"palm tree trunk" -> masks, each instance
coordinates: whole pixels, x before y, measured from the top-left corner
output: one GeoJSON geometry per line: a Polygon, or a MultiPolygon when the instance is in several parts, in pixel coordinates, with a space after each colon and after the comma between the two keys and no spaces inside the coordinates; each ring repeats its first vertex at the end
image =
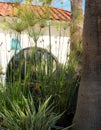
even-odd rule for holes
{"type": "Polygon", "coordinates": [[[74,130],[101,130],[101,0],[86,0],[86,8],[84,24],[83,41],[83,63],[82,76],[79,91],[78,97],[77,108],[75,116],[73,121],[74,125],[75,126],[71,129],[74,130]]]}
{"type": "Polygon", "coordinates": [[[80,75],[81,71],[81,65],[82,59],[81,61],[82,53],[82,38],[83,22],[83,15],[82,4],[82,0],[71,0],[71,19],[70,34],[71,34],[70,37],[70,43],[71,41],[70,49],[71,47],[70,56],[69,65],[72,65],[74,70],[74,72],[76,75],[80,75]],[[75,64],[74,62],[75,60],[75,64]]]}
{"type": "Polygon", "coordinates": [[[83,22],[83,17],[82,4],[82,0],[71,0],[71,26],[70,31],[71,29],[70,33],[71,31],[71,50],[78,50],[79,49],[80,50],[81,49],[82,37],[83,22]]]}

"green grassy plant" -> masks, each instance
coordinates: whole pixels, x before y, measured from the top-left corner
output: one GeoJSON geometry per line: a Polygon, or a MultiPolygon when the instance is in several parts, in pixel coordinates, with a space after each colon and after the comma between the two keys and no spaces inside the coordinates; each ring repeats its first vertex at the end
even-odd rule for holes
{"type": "Polygon", "coordinates": [[[3,122],[1,122],[1,126],[4,125],[5,125],[7,129],[14,130],[30,130],[28,129],[32,130],[35,129],[33,130],[44,129],[42,130],[48,129],[49,126],[47,126],[52,123],[50,123],[51,122],[49,116],[47,117],[48,114],[50,114],[51,110],[48,112],[48,108],[46,108],[47,102],[47,101],[42,105],[39,107],[39,109],[37,113],[36,112],[32,98],[30,97],[27,98],[22,95],[21,101],[22,99],[23,103],[23,106],[25,107],[21,107],[22,102],[19,106],[18,102],[14,101],[15,100],[11,101],[9,97],[7,100],[7,101],[9,105],[9,107],[5,105],[5,107],[3,104],[2,108],[2,112],[0,112],[1,117],[3,117],[3,122]],[[47,120],[46,121],[45,119],[45,115],[46,117],[47,120]],[[49,124],[48,123],[47,119],[48,120],[49,118],[49,124]],[[45,122],[45,126],[44,124],[45,122]],[[47,121],[47,124],[46,123],[47,121]]]}
{"type": "MultiPolygon", "coordinates": [[[[53,128],[55,128],[57,130],[62,129],[60,130],[64,129],[64,128],[56,126],[57,119],[58,120],[61,116],[63,114],[57,114],[53,111],[54,107],[51,103],[51,105],[49,105],[49,100],[50,102],[51,97],[47,98],[42,104],[40,101],[39,106],[37,112],[36,110],[33,98],[29,91],[29,94],[27,89],[27,94],[20,90],[20,91],[18,90],[22,87],[19,87],[19,84],[13,84],[12,88],[11,88],[8,93],[8,89],[4,92],[2,93],[0,90],[0,116],[2,119],[2,121],[0,121],[0,129],[3,130],[50,130],[53,128]],[[15,94],[14,92],[15,89],[15,94]]],[[[67,127],[66,130],[68,129],[67,127]]]]}
{"type": "Polygon", "coordinates": [[[26,68],[26,72],[24,72],[25,67],[24,65],[25,61],[23,61],[23,53],[21,52],[18,62],[16,62],[16,56],[19,57],[16,54],[14,60],[11,65],[10,74],[8,78],[7,85],[9,95],[11,95],[10,99],[14,99],[20,103],[19,101],[21,97],[20,91],[24,93],[26,95],[29,89],[32,95],[32,96],[36,111],[38,111],[40,102],[44,102],[51,94],[52,97],[49,103],[54,105],[54,107],[53,111],[57,113],[57,112],[60,113],[66,112],[67,115],[74,114],[76,106],[76,95],[79,84],[80,79],[81,78],[76,76],[73,69],[74,69],[74,64],[71,64],[67,66],[60,65],[56,63],[54,67],[53,62],[56,62],[51,58],[53,57],[47,57],[50,58],[46,60],[41,58],[43,58],[42,53],[40,53],[39,57],[37,52],[38,48],[33,48],[27,56],[28,56],[26,60],[27,63],[26,68]],[[15,65],[13,64],[16,63],[15,65]],[[54,69],[55,67],[55,71],[54,69]]]}

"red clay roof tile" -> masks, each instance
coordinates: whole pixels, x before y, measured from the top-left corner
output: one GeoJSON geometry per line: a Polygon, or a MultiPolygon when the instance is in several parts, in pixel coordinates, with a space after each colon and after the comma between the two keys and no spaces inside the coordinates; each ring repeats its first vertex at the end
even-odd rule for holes
{"type": "MultiPolygon", "coordinates": [[[[56,20],[61,20],[66,21],[70,20],[70,15],[71,15],[69,11],[58,8],[50,7],[35,5],[31,5],[31,9],[32,9],[34,14],[41,18],[42,17],[48,14],[49,18],[49,19],[56,20]]],[[[14,9],[23,8],[26,6],[23,4],[21,4],[17,5],[12,3],[0,2],[0,15],[3,16],[13,16],[17,14],[14,14],[14,9]]]]}

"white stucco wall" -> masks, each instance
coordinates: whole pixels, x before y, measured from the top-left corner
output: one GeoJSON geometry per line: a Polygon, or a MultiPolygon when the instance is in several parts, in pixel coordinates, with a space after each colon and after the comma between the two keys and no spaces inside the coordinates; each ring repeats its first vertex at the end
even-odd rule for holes
{"type": "MultiPolygon", "coordinates": [[[[66,30],[65,31],[62,27],[61,30],[57,29],[57,27],[53,25],[54,26],[50,26],[50,32],[51,38],[49,35],[49,27],[44,27],[42,30],[42,34],[40,34],[38,39],[37,42],[37,46],[48,50],[49,52],[49,47],[51,42],[51,51],[53,55],[57,58],[60,63],[65,64],[66,60],[67,53],[69,53],[69,30],[68,26],[66,30]]],[[[5,79],[5,77],[6,69],[9,62],[14,54],[14,50],[11,50],[11,39],[15,37],[16,37],[17,34],[18,33],[10,30],[8,31],[9,30],[3,31],[1,28],[0,33],[0,65],[2,66],[2,70],[4,74],[4,75],[1,76],[1,79],[3,83],[5,79]]],[[[30,47],[35,46],[35,43],[33,39],[28,35],[26,31],[22,32],[19,36],[21,40],[21,49],[27,48],[30,47]]],[[[36,28],[35,30],[37,33],[38,29],[38,28],[36,28]]]]}

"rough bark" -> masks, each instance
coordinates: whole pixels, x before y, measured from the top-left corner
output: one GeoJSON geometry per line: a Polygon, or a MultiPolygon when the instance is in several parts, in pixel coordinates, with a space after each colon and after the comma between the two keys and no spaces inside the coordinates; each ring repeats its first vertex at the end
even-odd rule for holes
{"type": "Polygon", "coordinates": [[[101,0],[86,0],[86,7],[84,24],[83,39],[83,63],[82,76],[79,91],[78,97],[77,108],[75,116],[73,121],[74,125],[75,126],[71,129],[74,130],[101,130],[101,0]]]}
{"type": "Polygon", "coordinates": [[[83,17],[82,4],[82,0],[71,0],[71,32],[70,30],[71,34],[71,50],[76,50],[81,49],[82,37],[83,22],[83,17]]]}
{"type": "Polygon", "coordinates": [[[75,73],[74,71],[74,73],[77,75],[80,75],[81,71],[81,67],[82,59],[81,61],[82,53],[82,38],[83,22],[83,15],[82,4],[82,0],[71,0],[71,19],[70,34],[71,34],[70,37],[70,43],[71,41],[70,49],[71,47],[70,56],[70,62],[69,60],[70,64],[69,62],[70,66],[72,64],[74,68],[75,73]]]}

